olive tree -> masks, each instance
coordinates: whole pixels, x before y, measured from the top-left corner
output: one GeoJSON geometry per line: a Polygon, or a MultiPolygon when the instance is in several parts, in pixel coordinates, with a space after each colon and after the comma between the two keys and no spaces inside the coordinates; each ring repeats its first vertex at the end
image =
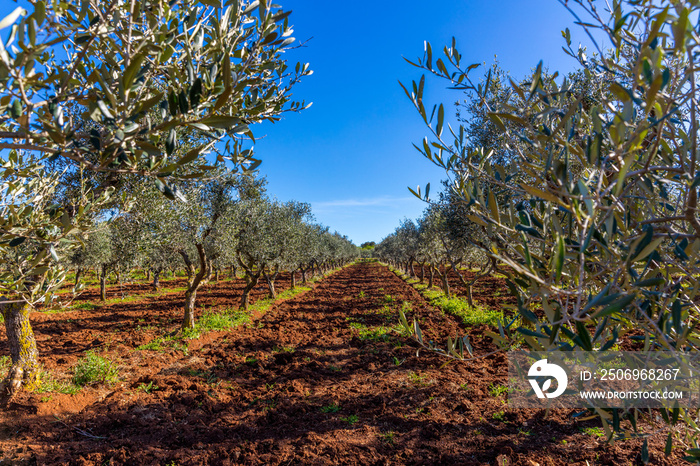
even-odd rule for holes
{"type": "Polygon", "coordinates": [[[296,264],[296,269],[301,272],[302,283],[306,284],[308,280],[308,273],[312,271],[319,254],[321,247],[321,238],[326,233],[327,229],[317,224],[304,223],[301,227],[300,238],[297,249],[295,250],[296,264]]]}
{"type": "Polygon", "coordinates": [[[267,223],[268,232],[265,238],[270,240],[268,244],[271,259],[267,264],[269,270],[263,269],[263,275],[268,285],[271,297],[276,299],[275,281],[280,271],[287,270],[294,274],[297,262],[297,252],[301,245],[302,236],[305,232],[304,226],[311,218],[311,208],[309,204],[293,201],[282,204],[273,203],[267,223]]]}
{"type": "Polygon", "coordinates": [[[29,320],[30,307],[50,294],[65,276],[57,260],[76,243],[79,232],[89,229],[95,211],[104,207],[116,181],[136,175],[154,180],[158,189],[171,199],[181,195],[173,183],[180,176],[203,177],[212,166],[207,157],[239,167],[258,164],[243,142],[254,137],[250,125],[264,120],[277,121],[284,111],[302,109],[306,105],[290,101],[292,88],[302,75],[311,74],[307,64],[289,68],[283,54],[294,43],[288,13],[264,0],[235,2],[203,0],[119,2],[113,1],[50,2],[43,0],[30,0],[32,11],[19,7],[0,21],[0,30],[9,29],[0,44],[0,148],[3,152],[1,177],[0,256],[17,254],[13,247],[28,251],[0,280],[0,293],[6,297],[1,309],[10,342],[12,365],[8,382],[12,393],[25,381],[34,385],[38,372],[36,345],[29,320]],[[55,198],[66,175],[80,171],[111,175],[73,202],[48,206],[44,199],[55,198]],[[183,139],[199,141],[194,147],[181,151],[178,142],[183,139]],[[45,167],[60,160],[61,172],[48,171],[45,167]]]}
{"type": "Polygon", "coordinates": [[[195,324],[195,309],[197,292],[210,277],[212,269],[212,262],[218,260],[219,256],[236,245],[231,238],[235,236],[236,204],[241,197],[240,193],[250,189],[249,177],[218,170],[215,178],[196,183],[189,182],[180,184],[178,188],[188,200],[171,202],[159,194],[154,188],[144,193],[127,216],[135,225],[134,229],[139,230],[148,255],[146,259],[154,266],[154,280],[158,280],[158,275],[162,268],[172,260],[173,256],[178,256],[185,269],[188,277],[182,328],[193,328],[195,324]]]}
{"type": "MultiPolygon", "coordinates": [[[[602,84],[602,91],[591,103],[567,77],[559,81],[545,78],[541,63],[527,84],[512,81],[508,92],[517,96],[521,105],[493,105],[487,98],[491,78],[478,82],[472,77],[476,65],[465,66],[454,41],[436,61],[430,45],[415,65],[449,81],[452,88],[468,94],[502,132],[515,163],[499,163],[487,149],[471,146],[463,124],[455,128],[445,124],[444,105],[437,106],[433,120],[423,103],[424,79],[405,91],[432,132],[422,146],[423,155],[446,170],[454,186],[453,193],[470,206],[466,217],[481,226],[491,245],[483,251],[505,267],[523,324],[519,329],[529,347],[540,349],[608,349],[633,332],[643,332],[646,351],[697,352],[700,339],[697,331],[700,251],[700,221],[697,216],[700,175],[698,168],[698,58],[700,39],[691,21],[700,13],[700,5],[690,1],[611,1],[609,11],[602,12],[594,3],[581,0],[561,3],[572,11],[594,44],[596,35],[602,33],[612,45],[611,51],[598,48],[592,56],[571,47],[571,31],[563,31],[566,52],[579,61],[584,79],[602,84]],[[542,308],[541,318],[532,310],[542,308]]],[[[690,427],[696,425],[691,412],[679,411],[690,427]]],[[[607,416],[601,417],[607,430],[607,416]]]]}
{"type": "Polygon", "coordinates": [[[301,226],[310,213],[310,205],[293,201],[282,203],[264,198],[258,198],[239,203],[236,212],[238,225],[237,242],[237,257],[239,264],[245,272],[246,285],[241,298],[240,308],[246,309],[249,303],[249,293],[257,284],[261,276],[265,278],[272,298],[276,297],[275,282],[280,270],[295,270],[294,250],[303,231],[301,226]]]}

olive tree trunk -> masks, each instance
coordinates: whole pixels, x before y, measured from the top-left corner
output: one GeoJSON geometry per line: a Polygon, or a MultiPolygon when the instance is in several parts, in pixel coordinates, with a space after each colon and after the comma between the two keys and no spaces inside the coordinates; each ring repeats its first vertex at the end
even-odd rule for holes
{"type": "Polygon", "coordinates": [[[100,270],[99,276],[100,290],[100,297],[101,301],[106,301],[106,283],[108,272],[108,271],[107,267],[103,265],[100,270]]]}
{"type": "Polygon", "coordinates": [[[195,267],[185,250],[179,251],[186,265],[186,269],[188,274],[188,288],[185,293],[185,305],[182,329],[193,329],[195,326],[195,308],[197,291],[211,270],[209,260],[206,254],[203,244],[199,243],[196,246],[199,259],[199,271],[195,274],[195,267]]]}
{"type": "Polygon", "coordinates": [[[443,263],[442,270],[443,268],[443,272],[441,276],[442,280],[443,287],[443,291],[447,298],[451,298],[451,292],[448,278],[449,270],[449,266],[443,263]]]}
{"type": "Polygon", "coordinates": [[[279,268],[275,266],[274,272],[269,273],[265,270],[263,270],[263,275],[267,283],[270,293],[270,297],[274,300],[277,296],[275,285],[275,281],[279,273],[279,268]]]}
{"type": "Polygon", "coordinates": [[[12,364],[7,379],[3,384],[5,388],[2,393],[11,395],[17,392],[23,384],[30,389],[35,388],[38,382],[38,352],[35,337],[30,323],[29,316],[31,308],[28,304],[22,302],[16,303],[3,303],[6,299],[0,297],[0,313],[4,319],[12,364]]]}
{"type": "Polygon", "coordinates": [[[255,273],[246,270],[245,281],[246,279],[246,285],[243,291],[239,308],[242,310],[247,310],[249,305],[249,296],[251,291],[257,284],[259,280],[261,274],[260,270],[255,273]]]}
{"type": "Polygon", "coordinates": [[[160,285],[159,280],[161,271],[159,270],[154,270],[153,273],[153,282],[152,286],[154,291],[159,291],[160,287],[160,285]]]}

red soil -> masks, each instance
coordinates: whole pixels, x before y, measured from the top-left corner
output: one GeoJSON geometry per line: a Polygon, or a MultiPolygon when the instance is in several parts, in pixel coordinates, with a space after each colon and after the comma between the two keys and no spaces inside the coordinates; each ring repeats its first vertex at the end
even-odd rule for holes
{"type": "MultiPolygon", "coordinates": [[[[15,464],[148,464],[207,465],[230,464],[449,464],[498,465],[636,464],[640,461],[641,439],[610,444],[581,430],[598,425],[594,421],[578,422],[569,411],[546,412],[509,409],[503,395],[492,395],[493,387],[505,383],[507,368],[504,354],[464,363],[456,362],[443,367],[445,358],[418,349],[412,341],[395,333],[370,338],[367,330],[397,325],[397,310],[407,300],[427,339],[442,342],[449,335],[465,331],[455,319],[431,308],[416,291],[381,265],[362,263],[341,270],[319,283],[313,290],[279,304],[251,324],[189,341],[189,351],[139,351],[134,348],[179,325],[183,295],[171,295],[104,307],[95,310],[32,315],[45,367],[55,373],[66,373],[86,349],[97,348],[119,364],[121,381],[113,386],[87,387],[75,395],[22,393],[0,413],[0,458],[15,464]],[[137,387],[148,383],[159,387],[147,393],[137,387]]],[[[230,307],[237,303],[240,283],[221,282],[202,291],[200,305],[230,307]]],[[[649,438],[651,464],[674,465],[683,463],[677,450],[672,458],[663,457],[664,432],[649,438]]],[[[495,349],[489,339],[482,336],[483,327],[467,329],[478,355],[495,349]]],[[[650,431],[659,426],[645,426],[640,429],[650,431]]],[[[4,341],[0,354],[7,353],[4,341]]]]}

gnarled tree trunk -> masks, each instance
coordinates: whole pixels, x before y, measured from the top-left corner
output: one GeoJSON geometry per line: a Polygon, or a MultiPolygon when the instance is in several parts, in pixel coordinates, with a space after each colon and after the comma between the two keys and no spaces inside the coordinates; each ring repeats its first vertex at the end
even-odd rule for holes
{"type": "Polygon", "coordinates": [[[273,273],[267,273],[267,271],[263,270],[263,274],[268,286],[270,293],[270,298],[275,299],[277,295],[275,288],[275,281],[279,273],[279,267],[276,266],[273,273]]]}
{"type": "Polygon", "coordinates": [[[106,301],[106,282],[108,273],[108,269],[103,265],[101,268],[99,275],[100,289],[100,297],[101,301],[106,301]]]}
{"type": "Polygon", "coordinates": [[[193,329],[195,326],[195,309],[196,295],[197,289],[188,289],[185,293],[185,307],[183,320],[182,327],[184,329],[193,329]]]}
{"type": "Polygon", "coordinates": [[[76,287],[76,289],[80,282],[80,278],[82,277],[83,269],[81,268],[76,269],[75,280],[74,287],[76,287]]]}
{"type": "Polygon", "coordinates": [[[443,271],[441,275],[443,291],[447,298],[451,297],[449,282],[448,280],[449,268],[444,262],[442,266],[443,271]]]}
{"type": "Polygon", "coordinates": [[[243,291],[239,308],[242,310],[247,310],[249,305],[249,296],[250,292],[257,284],[262,271],[258,270],[255,274],[251,271],[246,270],[246,274],[245,276],[246,282],[246,286],[243,291]]]}
{"type": "Polygon", "coordinates": [[[197,244],[196,246],[199,258],[199,272],[195,273],[196,270],[187,253],[183,250],[179,251],[186,265],[186,269],[188,274],[188,288],[185,294],[185,305],[182,329],[193,329],[195,326],[195,304],[197,291],[204,280],[212,270],[206,253],[202,244],[197,244]]]}
{"type": "Polygon", "coordinates": [[[161,271],[159,270],[154,270],[153,273],[153,284],[152,286],[154,291],[159,291],[160,288],[159,279],[161,271]]]}
{"type": "Polygon", "coordinates": [[[7,394],[11,395],[17,392],[23,384],[30,389],[35,388],[38,382],[39,367],[38,362],[38,353],[35,337],[30,323],[29,316],[31,309],[29,305],[23,302],[15,303],[4,303],[5,298],[0,298],[0,313],[3,317],[8,340],[12,364],[7,379],[3,384],[7,394]]]}

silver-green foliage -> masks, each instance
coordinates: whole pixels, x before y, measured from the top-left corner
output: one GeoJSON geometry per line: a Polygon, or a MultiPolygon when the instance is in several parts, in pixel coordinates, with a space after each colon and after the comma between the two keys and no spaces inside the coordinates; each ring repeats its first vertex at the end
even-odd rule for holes
{"type": "MultiPolygon", "coordinates": [[[[454,128],[447,124],[444,105],[426,111],[423,100],[425,78],[404,89],[433,134],[420,147],[425,157],[446,170],[452,181],[453,191],[469,208],[466,218],[481,226],[490,243],[483,251],[509,268],[509,282],[524,326],[518,329],[533,349],[608,349],[631,334],[641,335],[644,351],[697,351],[700,340],[697,330],[700,250],[700,222],[697,215],[700,174],[698,167],[698,58],[700,39],[692,21],[700,12],[700,5],[693,1],[612,1],[604,13],[597,3],[582,1],[562,3],[582,18],[579,23],[593,41],[603,33],[613,47],[588,56],[583,48],[573,50],[570,30],[563,31],[566,52],[580,61],[582,80],[600,84],[600,92],[585,94],[575,80],[547,75],[540,64],[527,82],[510,81],[507,99],[491,99],[492,72],[479,83],[471,77],[478,65],[464,64],[454,41],[438,59],[428,43],[423,57],[413,64],[448,80],[454,88],[469,95],[505,141],[500,153],[487,146],[473,145],[467,121],[454,128]]],[[[693,432],[699,432],[691,414],[682,414],[693,432]]]]}
{"type": "Polygon", "coordinates": [[[283,112],[306,107],[290,100],[292,86],[303,76],[311,73],[307,64],[289,68],[283,54],[294,43],[288,13],[265,1],[241,2],[148,0],[135,3],[116,1],[54,2],[35,0],[29,10],[19,6],[0,21],[3,36],[0,47],[0,150],[4,150],[0,164],[0,256],[5,258],[0,277],[0,294],[32,304],[50,295],[63,278],[63,272],[55,263],[76,245],[79,232],[89,230],[100,210],[105,207],[113,188],[127,174],[155,179],[157,188],[170,198],[182,197],[172,180],[179,177],[200,178],[213,169],[206,156],[237,167],[258,164],[249,149],[243,150],[243,141],[254,137],[249,125],[265,120],[277,121],[283,112]],[[96,171],[110,175],[68,202],[53,204],[67,179],[91,178],[96,171]]]}

